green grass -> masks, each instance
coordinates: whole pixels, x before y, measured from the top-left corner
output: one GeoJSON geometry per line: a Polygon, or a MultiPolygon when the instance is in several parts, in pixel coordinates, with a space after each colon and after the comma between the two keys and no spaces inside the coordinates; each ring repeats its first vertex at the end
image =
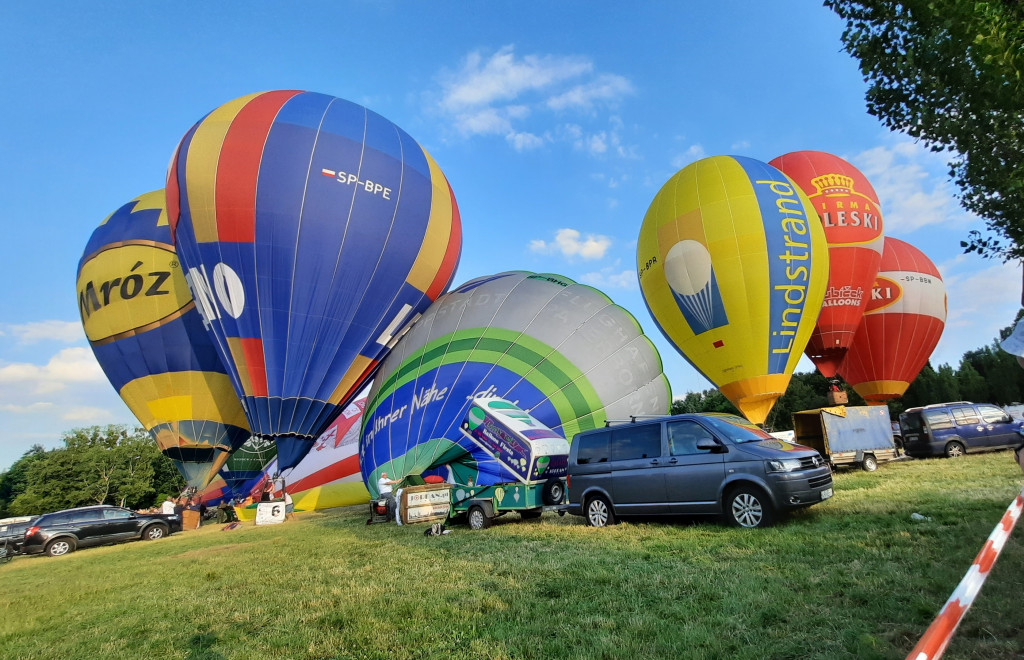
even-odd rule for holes
{"type": "MultiPolygon", "coordinates": [[[[223,531],[218,524],[158,541],[82,550],[62,558],[18,557],[0,568],[0,658],[172,658],[213,660],[223,658],[631,658],[902,658],[908,653],[957,584],[1020,486],[1023,477],[1007,452],[954,459],[915,460],[883,465],[877,472],[843,471],[836,475],[836,497],[768,530],[737,530],[709,521],[629,522],[605,529],[586,528],[580,518],[547,514],[539,521],[522,522],[512,513],[479,533],[457,525],[447,537],[423,537],[424,526],[365,525],[366,506],[304,514],[284,525],[223,531]],[[913,511],[931,517],[927,523],[911,521],[913,511]]],[[[949,658],[1020,658],[1024,652],[1021,600],[1024,584],[1024,531],[1017,529],[944,657],[949,658]]]]}

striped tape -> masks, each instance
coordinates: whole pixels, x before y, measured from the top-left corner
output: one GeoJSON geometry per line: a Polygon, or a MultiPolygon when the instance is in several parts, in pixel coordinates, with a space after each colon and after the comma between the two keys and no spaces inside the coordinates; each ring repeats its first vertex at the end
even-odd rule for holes
{"type": "Polygon", "coordinates": [[[974,560],[970,568],[941,610],[939,614],[907,657],[907,660],[936,660],[941,657],[952,638],[958,626],[978,594],[1024,508],[1024,488],[1021,493],[1014,499],[974,560]]]}

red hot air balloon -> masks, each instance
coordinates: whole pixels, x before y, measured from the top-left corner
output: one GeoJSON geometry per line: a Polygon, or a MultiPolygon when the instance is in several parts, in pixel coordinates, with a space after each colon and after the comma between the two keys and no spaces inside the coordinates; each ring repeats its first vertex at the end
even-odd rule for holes
{"type": "Polygon", "coordinates": [[[792,178],[809,197],[823,224],[829,251],[830,275],[822,310],[805,351],[825,378],[832,378],[852,342],[866,308],[881,258],[883,238],[883,222],[877,195],[865,176],[851,164],[833,154],[817,151],[796,151],[776,158],[769,163],[792,178]]]}
{"type": "Polygon", "coordinates": [[[944,284],[936,267],[920,250],[905,242],[886,236],[881,263],[861,325],[839,369],[839,373],[868,402],[881,402],[901,396],[926,363],[937,344],[943,331],[947,310],[947,298],[944,284]]]}

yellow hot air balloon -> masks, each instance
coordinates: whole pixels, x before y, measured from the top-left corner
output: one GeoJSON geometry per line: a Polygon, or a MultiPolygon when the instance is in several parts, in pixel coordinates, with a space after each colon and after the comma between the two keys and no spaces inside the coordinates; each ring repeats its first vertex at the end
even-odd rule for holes
{"type": "Polygon", "coordinates": [[[790,178],[767,163],[739,156],[717,156],[697,161],[675,174],[656,195],[643,221],[638,240],[638,274],[646,304],[663,333],[698,371],[711,381],[752,423],[763,423],[777,398],[784,392],[814,328],[823,301],[829,273],[828,250],[823,229],[808,198],[790,178]]]}

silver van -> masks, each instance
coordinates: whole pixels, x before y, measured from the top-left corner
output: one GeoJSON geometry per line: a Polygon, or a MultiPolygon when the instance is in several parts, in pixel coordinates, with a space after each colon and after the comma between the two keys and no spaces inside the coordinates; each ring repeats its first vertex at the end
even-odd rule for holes
{"type": "Polygon", "coordinates": [[[647,420],[638,420],[576,434],[570,449],[568,472],[568,513],[585,517],[587,524],[598,527],[613,524],[620,515],[723,515],[733,525],[752,528],[770,525],[786,510],[813,505],[833,496],[832,472],[817,450],[779,440],[738,416],[710,414],[686,414],[647,420]]]}

